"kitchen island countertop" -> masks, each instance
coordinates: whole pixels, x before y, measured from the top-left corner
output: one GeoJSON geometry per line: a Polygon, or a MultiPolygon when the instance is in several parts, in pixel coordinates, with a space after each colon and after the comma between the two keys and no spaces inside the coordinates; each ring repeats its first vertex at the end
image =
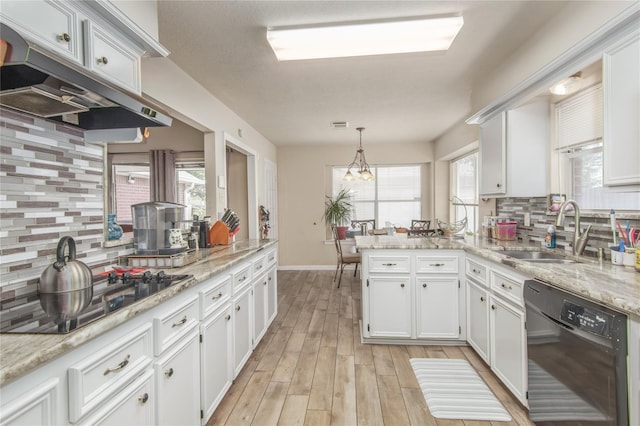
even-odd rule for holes
{"type": "Polygon", "coordinates": [[[576,257],[556,249],[551,251],[564,255],[568,258],[576,260],[575,263],[563,264],[527,262],[503,254],[504,250],[543,251],[550,251],[537,245],[525,244],[512,241],[501,241],[475,237],[466,237],[462,239],[456,239],[441,237],[411,238],[397,236],[356,236],[356,250],[378,249],[457,249],[515,269],[521,273],[543,281],[554,286],[594,301],[621,312],[640,317],[640,274],[633,267],[612,265],[610,261],[601,262],[584,256],[576,257]]]}
{"type": "Polygon", "coordinates": [[[202,282],[237,264],[265,248],[275,244],[276,240],[252,240],[237,242],[228,246],[218,246],[208,249],[199,249],[200,258],[194,263],[181,268],[171,269],[171,274],[191,274],[194,278],[175,285],[104,317],[70,333],[64,334],[0,334],[0,386],[29,372],[41,365],[61,355],[122,324],[140,313],[147,311],[168,300],[177,294],[202,282]]]}

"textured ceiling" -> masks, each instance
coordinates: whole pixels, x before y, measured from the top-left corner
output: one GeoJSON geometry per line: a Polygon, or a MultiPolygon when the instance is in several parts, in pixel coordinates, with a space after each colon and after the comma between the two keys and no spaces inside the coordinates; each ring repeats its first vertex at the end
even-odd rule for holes
{"type": "Polygon", "coordinates": [[[434,140],[452,126],[470,115],[470,95],[473,81],[494,69],[566,3],[555,1],[226,1],[158,1],[160,42],[171,51],[170,59],[276,145],[355,143],[358,137],[355,127],[366,127],[363,137],[365,143],[423,142],[434,140]],[[466,22],[448,52],[419,53],[301,61],[278,62],[266,40],[266,27],[460,13],[466,22]],[[349,121],[350,128],[337,130],[330,127],[330,121],[349,121]]]}

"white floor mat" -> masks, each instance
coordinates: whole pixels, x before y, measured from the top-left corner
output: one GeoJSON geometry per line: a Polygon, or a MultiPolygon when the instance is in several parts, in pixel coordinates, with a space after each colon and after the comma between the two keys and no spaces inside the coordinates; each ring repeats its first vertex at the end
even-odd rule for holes
{"type": "Polygon", "coordinates": [[[534,422],[555,421],[606,421],[610,420],[608,416],[599,411],[556,379],[549,373],[533,361],[528,360],[529,378],[529,386],[530,406],[541,407],[534,410],[530,411],[530,417],[534,422]]]}
{"type": "Polygon", "coordinates": [[[431,414],[436,418],[449,419],[459,419],[493,421],[510,421],[511,417],[472,366],[466,360],[456,359],[437,359],[415,358],[410,361],[431,414]]]}

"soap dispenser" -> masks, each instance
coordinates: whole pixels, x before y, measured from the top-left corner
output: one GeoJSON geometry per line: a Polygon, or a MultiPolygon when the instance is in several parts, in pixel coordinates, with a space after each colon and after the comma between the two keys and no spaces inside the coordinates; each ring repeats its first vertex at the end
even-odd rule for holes
{"type": "Polygon", "coordinates": [[[555,227],[552,225],[550,225],[547,230],[545,237],[544,243],[545,247],[550,248],[556,248],[556,236],[555,227]]]}

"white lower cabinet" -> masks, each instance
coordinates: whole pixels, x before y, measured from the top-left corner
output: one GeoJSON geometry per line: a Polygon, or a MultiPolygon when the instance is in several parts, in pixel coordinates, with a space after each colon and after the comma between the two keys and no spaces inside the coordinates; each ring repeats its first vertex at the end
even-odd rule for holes
{"type": "Polygon", "coordinates": [[[251,354],[253,348],[252,317],[251,313],[252,305],[251,286],[247,286],[246,288],[233,298],[233,310],[232,314],[233,322],[233,342],[234,364],[234,377],[239,373],[251,354]]]}
{"type": "Polygon", "coordinates": [[[488,363],[490,362],[489,357],[489,299],[487,289],[470,280],[467,280],[467,317],[468,321],[467,332],[467,341],[476,351],[483,360],[488,363]]]}
{"type": "Polygon", "coordinates": [[[448,339],[457,339],[461,332],[459,317],[459,281],[457,277],[452,278],[442,277],[422,278],[418,277],[416,281],[416,300],[417,338],[448,339]]]}
{"type": "Polygon", "coordinates": [[[22,395],[18,398],[0,409],[0,424],[5,425],[22,425],[26,426],[33,425],[52,426],[56,424],[55,420],[56,416],[58,392],[58,385],[60,381],[56,378],[51,378],[35,387],[30,391],[22,395]]]}
{"type": "Polygon", "coordinates": [[[412,334],[411,320],[412,316],[411,277],[372,277],[366,280],[366,288],[368,295],[368,309],[369,315],[366,327],[370,337],[411,338],[412,334]]]}
{"type": "Polygon", "coordinates": [[[146,370],[142,375],[111,399],[106,401],[97,411],[81,423],[83,425],[106,425],[120,426],[124,425],[131,426],[156,424],[154,413],[154,406],[156,402],[153,393],[153,374],[152,370],[146,370]]]}
{"type": "Polygon", "coordinates": [[[268,287],[268,278],[266,274],[263,274],[255,279],[253,285],[253,317],[254,321],[253,326],[253,340],[255,346],[263,336],[267,328],[267,309],[268,287]]]}
{"type": "Polygon", "coordinates": [[[275,318],[277,314],[277,270],[275,265],[268,270],[267,275],[267,287],[268,287],[266,300],[267,306],[267,322],[270,324],[275,318]]]}
{"type": "Polygon", "coordinates": [[[206,424],[231,385],[234,376],[233,371],[233,344],[232,311],[231,303],[227,304],[204,320],[200,328],[202,339],[200,350],[201,376],[201,396],[203,413],[202,424],[206,424]]]}
{"type": "Polygon", "coordinates": [[[156,411],[157,425],[195,425],[200,423],[200,383],[199,378],[200,372],[199,351],[199,329],[195,328],[189,332],[164,355],[154,362],[154,369],[156,393],[157,400],[155,405],[156,411]]]}

